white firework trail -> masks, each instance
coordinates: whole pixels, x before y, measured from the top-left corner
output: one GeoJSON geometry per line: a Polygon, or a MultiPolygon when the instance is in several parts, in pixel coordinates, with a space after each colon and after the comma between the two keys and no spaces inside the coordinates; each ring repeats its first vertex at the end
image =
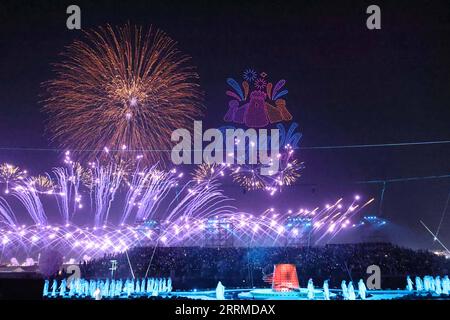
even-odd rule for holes
{"type": "Polygon", "coordinates": [[[94,225],[98,227],[107,223],[112,203],[124,177],[125,173],[121,167],[115,164],[109,164],[105,166],[96,165],[91,169],[92,177],[92,182],[90,186],[91,190],[91,200],[94,204],[94,225]]]}
{"type": "Polygon", "coordinates": [[[156,170],[150,170],[150,172],[146,172],[143,176],[144,178],[140,185],[144,185],[141,189],[143,193],[141,198],[138,204],[138,208],[136,216],[136,221],[142,221],[152,217],[158,210],[158,208],[172,189],[179,183],[174,175],[175,173],[173,170],[169,172],[164,172],[156,170]]]}
{"type": "Polygon", "coordinates": [[[69,209],[70,195],[70,187],[71,181],[70,183],[68,172],[67,174],[67,169],[63,168],[54,168],[53,172],[56,178],[56,185],[59,191],[55,195],[60,213],[62,217],[64,223],[68,223],[71,217],[69,209]]]}
{"type": "Polygon", "coordinates": [[[64,223],[69,223],[73,218],[77,210],[82,208],[81,197],[80,191],[79,191],[82,180],[81,172],[79,168],[81,168],[78,163],[70,163],[68,168],[60,167],[52,169],[56,179],[56,186],[57,192],[53,192],[56,197],[60,213],[63,219],[64,223]]]}
{"type": "Polygon", "coordinates": [[[0,225],[5,225],[11,227],[13,227],[17,225],[17,220],[14,213],[12,209],[8,203],[4,198],[0,197],[0,225]]]}
{"type": "Polygon", "coordinates": [[[191,180],[181,189],[180,194],[184,194],[181,198],[175,197],[170,203],[166,216],[168,221],[174,218],[195,216],[197,218],[201,218],[207,216],[213,216],[219,214],[233,213],[236,208],[225,203],[232,199],[223,194],[223,192],[220,188],[220,183],[214,180],[198,183],[199,181],[191,180]]]}
{"type": "Polygon", "coordinates": [[[141,221],[147,218],[150,213],[154,211],[155,207],[159,204],[158,200],[160,200],[164,194],[168,191],[172,183],[176,183],[176,180],[172,179],[168,173],[157,170],[156,165],[152,167],[139,170],[137,168],[132,176],[131,181],[127,182],[128,190],[125,199],[125,204],[123,213],[121,218],[120,223],[125,223],[132,213],[135,208],[138,208],[135,221],[141,221]]]}
{"type": "Polygon", "coordinates": [[[357,204],[356,201],[360,198],[358,197],[348,207],[344,207],[341,203],[343,198],[337,200],[335,204],[326,206],[323,210],[319,211],[315,209],[313,223],[313,227],[314,233],[322,235],[316,240],[316,244],[323,240],[326,237],[330,241],[340,233],[344,229],[349,227],[351,218],[364,207],[374,201],[374,197],[361,205],[357,204]]]}
{"type": "Polygon", "coordinates": [[[40,193],[33,185],[32,180],[26,179],[21,184],[14,187],[12,194],[19,200],[26,209],[28,213],[35,223],[43,225],[47,224],[47,219],[42,202],[40,198],[40,193]]]}

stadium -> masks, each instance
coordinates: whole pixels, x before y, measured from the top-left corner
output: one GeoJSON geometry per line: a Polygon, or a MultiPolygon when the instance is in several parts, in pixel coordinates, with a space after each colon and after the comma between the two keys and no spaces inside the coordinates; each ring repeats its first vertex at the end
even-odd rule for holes
{"type": "Polygon", "coordinates": [[[195,4],[175,1],[171,4],[152,2],[94,4],[83,2],[67,5],[47,1],[22,6],[11,2],[0,6],[5,27],[0,79],[0,253],[0,300],[38,300],[45,303],[73,303],[102,300],[108,303],[187,301],[201,303],[208,301],[291,301],[301,308],[302,301],[450,300],[450,252],[448,248],[450,226],[448,92],[450,63],[447,43],[448,24],[442,24],[447,7],[436,1],[425,6],[384,5],[357,6],[347,11],[335,4],[300,2],[301,11],[289,3],[195,4]],[[405,17],[383,25],[377,16],[385,9],[405,17]],[[428,23],[409,25],[424,11],[420,18],[428,23]]]}

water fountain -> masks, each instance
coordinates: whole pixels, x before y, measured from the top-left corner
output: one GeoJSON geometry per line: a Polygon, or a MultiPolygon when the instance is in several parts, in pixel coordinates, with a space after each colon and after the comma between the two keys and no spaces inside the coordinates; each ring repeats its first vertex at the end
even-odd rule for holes
{"type": "Polygon", "coordinates": [[[419,292],[424,290],[423,283],[422,279],[418,276],[416,276],[415,280],[416,286],[416,290],[419,292]]]}
{"type": "Polygon", "coordinates": [[[69,284],[69,291],[68,296],[69,294],[69,298],[73,297],[76,291],[76,287],[75,282],[76,284],[75,280],[72,279],[69,284]]]}
{"type": "Polygon", "coordinates": [[[94,291],[94,295],[93,296],[95,300],[101,300],[102,298],[101,290],[102,289],[98,288],[94,291]]]}
{"type": "Polygon", "coordinates": [[[436,291],[436,287],[435,280],[432,276],[429,276],[430,286],[430,291],[434,292],[436,291]]]}
{"type": "Polygon", "coordinates": [[[143,295],[147,294],[146,293],[146,283],[145,279],[141,279],[141,289],[140,293],[143,295]]]}
{"type": "Polygon", "coordinates": [[[139,294],[140,294],[141,290],[139,280],[136,280],[135,292],[139,294]]]}
{"type": "MultiPolygon", "coordinates": [[[[241,291],[237,296],[242,299],[259,299],[263,300],[272,299],[307,300],[329,300],[337,295],[330,291],[328,279],[323,282],[323,289],[316,289],[312,279],[308,280],[306,288],[302,288],[296,284],[297,279],[288,268],[277,272],[276,277],[271,278],[273,288],[246,290],[226,290],[222,283],[219,281],[215,290],[202,293],[188,293],[178,292],[172,293],[172,280],[168,278],[127,279],[123,281],[122,279],[90,280],[81,278],[68,280],[64,279],[58,284],[57,280],[45,280],[43,287],[43,297],[50,298],[89,298],[98,300],[105,298],[115,299],[120,298],[130,298],[144,296],[165,296],[169,294],[182,297],[187,296],[191,297],[198,296],[199,299],[212,298],[219,300],[225,300],[225,291],[241,291]]],[[[390,299],[403,296],[413,292],[421,293],[425,292],[432,293],[435,297],[441,295],[450,295],[450,278],[446,276],[425,276],[423,280],[419,277],[415,277],[416,290],[414,290],[414,283],[411,278],[407,277],[407,290],[371,290],[370,299],[390,299]]],[[[345,300],[367,299],[367,290],[364,280],[360,278],[356,292],[352,280],[347,284],[345,280],[341,282],[341,293],[345,300]]]]}
{"type": "Polygon", "coordinates": [[[91,280],[80,278],[74,280],[62,279],[58,287],[58,281],[54,279],[51,286],[51,292],[49,292],[50,280],[44,280],[43,297],[62,298],[90,298],[97,299],[100,294],[101,299],[105,297],[113,298],[143,296],[157,296],[161,294],[166,295],[172,291],[172,281],[170,278],[158,279],[153,278],[137,280],[127,279],[124,283],[121,279],[91,280]]]}
{"type": "Polygon", "coordinates": [[[363,280],[364,279],[360,279],[358,283],[358,292],[361,299],[362,300],[366,300],[366,293],[367,289],[365,284],[363,280]]]}
{"type": "Polygon", "coordinates": [[[57,281],[55,280],[53,280],[52,287],[52,292],[51,296],[53,297],[56,297],[57,285],[57,281]]]}
{"type": "Polygon", "coordinates": [[[102,288],[102,295],[107,296],[109,296],[110,281],[111,280],[107,279],[102,288]]]}
{"type": "Polygon", "coordinates": [[[330,296],[328,280],[325,280],[323,285],[324,299],[326,300],[330,300],[330,296]]]}
{"type": "Polygon", "coordinates": [[[44,297],[48,296],[49,282],[50,281],[46,279],[44,283],[43,294],[44,297]]]}
{"type": "Polygon", "coordinates": [[[450,280],[447,275],[445,276],[444,277],[442,283],[442,293],[446,295],[449,295],[450,287],[450,280]]]}
{"type": "Polygon", "coordinates": [[[60,297],[64,297],[65,295],[66,288],[67,286],[66,279],[63,279],[61,282],[59,290],[59,295],[60,297]]]}
{"type": "Polygon", "coordinates": [[[409,275],[407,277],[407,283],[406,290],[412,292],[414,289],[413,281],[411,279],[409,275]]]}
{"type": "Polygon", "coordinates": [[[216,299],[219,300],[225,300],[225,294],[224,296],[225,288],[219,280],[217,287],[216,288],[216,299]]]}
{"type": "Polygon", "coordinates": [[[307,296],[309,300],[313,300],[315,295],[314,294],[314,289],[313,280],[311,279],[308,280],[307,289],[307,296]]]}
{"type": "Polygon", "coordinates": [[[345,280],[344,279],[341,283],[342,297],[343,295],[344,300],[348,300],[349,298],[348,288],[345,280]]]}
{"type": "Polygon", "coordinates": [[[348,299],[351,300],[356,300],[356,296],[354,288],[352,281],[350,281],[348,285],[348,299]]]}
{"type": "Polygon", "coordinates": [[[442,293],[442,289],[440,276],[436,276],[435,281],[435,292],[437,295],[441,295],[442,293]]]}
{"type": "Polygon", "coordinates": [[[429,276],[424,276],[423,281],[424,287],[424,291],[429,292],[431,287],[429,276]]]}

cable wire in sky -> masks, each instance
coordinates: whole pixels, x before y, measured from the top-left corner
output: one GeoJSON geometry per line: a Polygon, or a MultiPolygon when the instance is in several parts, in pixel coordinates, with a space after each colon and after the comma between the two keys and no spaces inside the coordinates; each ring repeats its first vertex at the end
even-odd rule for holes
{"type": "MultiPolygon", "coordinates": [[[[437,145],[450,144],[450,140],[440,140],[436,141],[407,142],[399,143],[368,144],[342,145],[316,146],[302,146],[298,149],[308,150],[339,149],[349,149],[372,148],[399,147],[431,145],[437,145]]],[[[55,151],[57,152],[66,151],[66,149],[58,148],[47,148],[25,147],[16,147],[0,146],[0,150],[13,151],[55,151]]],[[[128,149],[114,150],[110,149],[109,151],[134,152],[138,151],[147,152],[171,152],[171,149],[142,149],[136,150],[128,149]]],[[[81,152],[85,152],[102,151],[104,150],[88,149],[75,150],[70,150],[72,151],[81,152]]],[[[193,149],[192,151],[197,151],[193,149]]]]}

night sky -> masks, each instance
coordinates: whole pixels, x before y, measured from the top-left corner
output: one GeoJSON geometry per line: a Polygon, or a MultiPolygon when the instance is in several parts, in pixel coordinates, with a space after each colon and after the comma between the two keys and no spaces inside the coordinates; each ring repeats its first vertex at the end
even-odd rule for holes
{"type": "MultiPolygon", "coordinates": [[[[222,119],[228,108],[226,77],[238,77],[249,67],[266,72],[274,79],[287,79],[287,107],[301,127],[303,147],[450,140],[450,3],[446,1],[273,1],[224,1],[220,4],[212,1],[94,1],[30,1],[3,1],[0,5],[0,162],[10,162],[28,169],[31,173],[40,173],[60,164],[61,156],[45,131],[46,115],[41,112],[41,83],[53,77],[51,63],[59,61],[58,55],[68,43],[81,36],[81,31],[71,31],[66,28],[66,7],[71,4],[80,5],[82,14],[82,28],[91,28],[108,23],[116,25],[128,22],[145,26],[156,25],[177,41],[180,49],[191,56],[200,76],[200,84],[205,94],[206,126],[219,127],[225,124],[222,119]],[[371,31],[366,28],[366,7],[371,4],[380,5],[382,13],[382,30],[371,31]],[[36,150],[16,150],[30,148],[36,150]]],[[[301,207],[322,205],[342,197],[350,199],[357,193],[377,200],[363,213],[380,214],[391,222],[385,231],[385,238],[407,246],[439,248],[419,222],[420,218],[435,231],[450,191],[450,179],[441,179],[388,183],[382,210],[379,210],[381,184],[359,184],[358,181],[378,180],[450,174],[450,144],[443,145],[382,148],[301,150],[297,153],[306,166],[299,183],[270,199],[264,192],[242,192],[242,188],[230,182],[225,182],[225,192],[237,199],[236,205],[243,211],[259,212],[271,206],[281,209],[297,209],[301,207]]],[[[450,217],[445,217],[440,235],[442,241],[450,246],[450,217]]]]}

